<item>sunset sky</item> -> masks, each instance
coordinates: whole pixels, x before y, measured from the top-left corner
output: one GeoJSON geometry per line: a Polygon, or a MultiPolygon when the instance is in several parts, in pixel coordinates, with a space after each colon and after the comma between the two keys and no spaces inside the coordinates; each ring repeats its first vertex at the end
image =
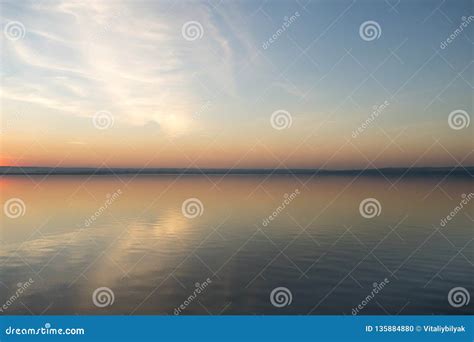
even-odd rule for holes
{"type": "Polygon", "coordinates": [[[287,167],[362,168],[366,167],[474,165],[473,142],[473,123],[461,129],[451,129],[448,120],[449,114],[457,110],[465,111],[472,119],[474,17],[472,1],[310,1],[306,0],[290,1],[34,1],[2,0],[0,4],[1,26],[1,165],[35,166],[184,167],[287,167]],[[360,27],[366,21],[375,21],[380,27],[379,37],[372,40],[361,39],[360,27]],[[291,116],[291,125],[281,130],[272,127],[272,113],[284,110],[291,116]],[[374,107],[388,103],[357,137],[352,133],[370,117],[374,107]],[[7,29],[12,22],[22,23],[24,36],[13,40],[7,29]],[[99,111],[110,121],[105,129],[98,129],[94,119],[99,111]],[[190,22],[197,22],[198,37],[189,37],[183,29],[190,22]],[[464,21],[468,24],[450,43],[440,46],[464,21]]]}

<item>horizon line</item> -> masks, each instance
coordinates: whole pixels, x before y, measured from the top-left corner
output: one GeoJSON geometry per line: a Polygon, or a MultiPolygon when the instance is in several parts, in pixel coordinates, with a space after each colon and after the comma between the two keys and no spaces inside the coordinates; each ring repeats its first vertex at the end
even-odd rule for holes
{"type": "Polygon", "coordinates": [[[135,174],[150,175],[178,175],[187,174],[191,175],[208,174],[220,175],[235,174],[260,175],[264,174],[287,175],[295,174],[298,175],[337,174],[348,175],[352,174],[371,175],[446,175],[467,176],[474,177],[474,166],[444,166],[438,167],[434,166],[412,167],[390,167],[363,169],[333,169],[311,168],[184,168],[163,168],[109,167],[53,167],[31,166],[0,166],[0,175],[105,175],[131,175],[135,174]]]}

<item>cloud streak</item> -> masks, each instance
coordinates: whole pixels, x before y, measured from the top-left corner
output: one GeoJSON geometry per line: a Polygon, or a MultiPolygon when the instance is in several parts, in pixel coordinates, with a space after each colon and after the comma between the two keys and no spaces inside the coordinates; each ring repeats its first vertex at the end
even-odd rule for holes
{"type": "Polygon", "coordinates": [[[7,67],[20,72],[4,79],[5,89],[1,95],[6,100],[24,102],[78,116],[91,116],[96,111],[105,109],[113,113],[117,120],[129,125],[145,125],[150,122],[156,122],[166,131],[173,133],[193,124],[192,115],[208,95],[203,84],[207,83],[216,86],[229,93],[235,93],[234,78],[234,51],[215,23],[210,9],[204,5],[189,6],[188,10],[176,11],[170,16],[166,15],[168,4],[124,1],[102,2],[89,1],[75,2],[64,1],[52,4],[23,3],[21,12],[27,27],[27,34],[24,40],[16,42],[6,42],[7,67]],[[181,25],[190,18],[199,21],[204,27],[204,37],[198,42],[187,41],[181,37],[181,25]]]}

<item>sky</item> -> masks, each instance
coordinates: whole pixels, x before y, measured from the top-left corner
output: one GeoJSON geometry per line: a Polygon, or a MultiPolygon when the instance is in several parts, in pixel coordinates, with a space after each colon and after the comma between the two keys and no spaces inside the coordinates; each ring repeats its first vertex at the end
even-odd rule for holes
{"type": "Polygon", "coordinates": [[[1,125],[0,166],[107,167],[325,168],[344,169],[351,168],[474,165],[472,109],[473,75],[474,10],[472,1],[415,0],[385,1],[307,1],[34,1],[0,0],[1,44],[1,125]]]}

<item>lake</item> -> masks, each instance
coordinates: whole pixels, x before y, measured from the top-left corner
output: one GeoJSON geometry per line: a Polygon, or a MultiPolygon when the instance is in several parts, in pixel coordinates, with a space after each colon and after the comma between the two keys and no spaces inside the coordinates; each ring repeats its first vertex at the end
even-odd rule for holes
{"type": "Polygon", "coordinates": [[[474,289],[473,201],[463,206],[448,220],[442,221],[473,191],[472,179],[461,177],[409,177],[400,180],[396,177],[356,176],[218,175],[142,175],[138,176],[5,176],[0,179],[3,210],[1,229],[2,245],[0,256],[2,314],[134,314],[180,315],[341,314],[473,314],[473,304],[453,306],[448,295],[453,288],[462,287],[472,294],[474,289]]]}

